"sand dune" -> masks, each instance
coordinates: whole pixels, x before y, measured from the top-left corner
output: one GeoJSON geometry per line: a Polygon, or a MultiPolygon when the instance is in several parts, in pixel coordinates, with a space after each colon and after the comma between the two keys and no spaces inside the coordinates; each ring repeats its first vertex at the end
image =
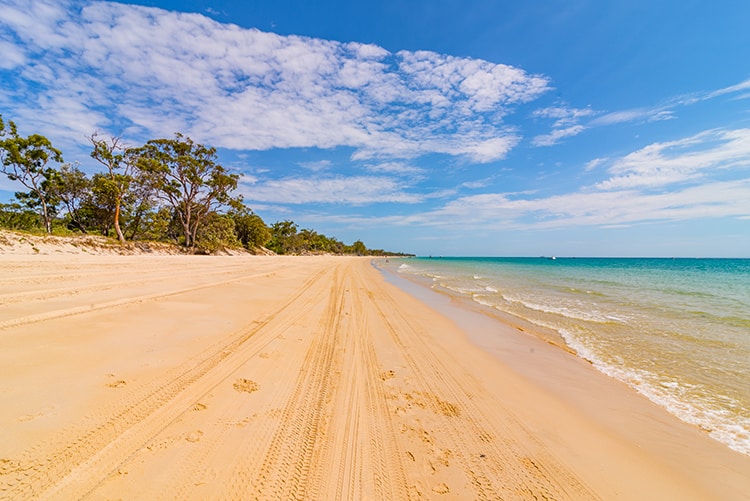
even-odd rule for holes
{"type": "Polygon", "coordinates": [[[13,256],[0,261],[0,498],[15,499],[521,499],[740,499],[750,491],[747,458],[697,440],[695,453],[709,452],[705,481],[692,478],[688,468],[609,432],[606,423],[586,415],[564,397],[552,394],[471,343],[453,322],[383,280],[367,259],[324,257],[67,256],[13,256]]]}

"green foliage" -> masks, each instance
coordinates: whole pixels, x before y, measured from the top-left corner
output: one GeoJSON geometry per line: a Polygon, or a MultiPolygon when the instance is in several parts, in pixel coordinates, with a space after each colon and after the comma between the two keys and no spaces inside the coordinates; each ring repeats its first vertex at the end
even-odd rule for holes
{"type": "Polygon", "coordinates": [[[205,218],[204,223],[199,228],[196,236],[195,249],[200,252],[209,254],[230,248],[235,248],[242,247],[235,232],[235,221],[230,217],[226,215],[222,215],[214,212],[210,214],[205,218]]]}
{"type": "Polygon", "coordinates": [[[278,254],[288,254],[295,253],[299,251],[297,230],[298,226],[293,221],[287,220],[274,223],[271,227],[271,238],[268,244],[268,248],[278,254]]]}
{"type": "Polygon", "coordinates": [[[38,208],[43,219],[47,233],[51,233],[51,223],[57,201],[52,190],[57,170],[48,166],[49,161],[62,163],[62,153],[52,146],[51,142],[44,136],[37,134],[33,134],[27,137],[19,136],[15,122],[9,121],[9,129],[5,128],[4,122],[2,122],[2,140],[0,140],[0,172],[4,173],[11,181],[17,181],[27,189],[30,193],[21,193],[16,197],[28,206],[38,208]]]}
{"type": "Polygon", "coordinates": [[[116,188],[106,174],[102,173],[97,173],[92,176],[90,186],[90,191],[80,210],[81,216],[83,220],[83,225],[89,228],[94,228],[101,234],[105,236],[109,236],[114,224],[114,216],[116,208],[116,188]]]}
{"type": "Polygon", "coordinates": [[[102,140],[96,132],[88,138],[93,148],[90,156],[107,169],[89,177],[76,165],[65,164],[56,170],[51,163],[62,163],[62,154],[43,136],[36,134],[26,137],[19,136],[15,122],[5,122],[0,114],[0,171],[29,191],[16,193],[16,202],[0,205],[0,227],[16,230],[68,233],[72,231],[97,232],[108,237],[113,229],[120,241],[131,240],[173,241],[206,253],[242,246],[252,252],[264,246],[280,254],[296,254],[315,253],[392,255],[381,250],[371,251],[359,240],[350,246],[310,229],[299,230],[298,225],[290,220],[276,222],[269,228],[261,217],[242,204],[241,197],[232,197],[239,178],[216,163],[216,149],[195,143],[178,132],[173,139],[153,139],[140,148],[126,148],[117,136],[102,140]],[[58,208],[63,208],[59,218],[58,208]]]}
{"type": "Polygon", "coordinates": [[[132,151],[137,167],[149,176],[155,189],[156,197],[172,208],[179,219],[183,230],[184,245],[194,248],[198,230],[203,220],[214,210],[232,201],[230,194],[236,188],[238,176],[227,172],[224,168],[216,163],[216,149],[192,142],[190,138],[178,133],[174,139],[157,139],[148,141],[143,147],[132,151]]]}
{"type": "Polygon", "coordinates": [[[135,212],[133,217],[129,219],[126,225],[126,231],[129,236],[130,240],[161,241],[171,241],[176,242],[179,231],[179,226],[171,224],[174,219],[170,208],[166,207],[161,207],[155,210],[145,210],[141,212],[135,212]]]}
{"type": "Polygon", "coordinates": [[[250,210],[243,206],[238,206],[227,214],[234,221],[236,237],[243,247],[250,251],[266,246],[271,239],[271,232],[260,216],[256,215],[250,210]]]}
{"type": "Polygon", "coordinates": [[[352,244],[351,248],[351,252],[354,254],[359,255],[363,255],[367,254],[367,249],[363,242],[361,240],[357,240],[352,244]]]}
{"type": "Polygon", "coordinates": [[[87,233],[85,222],[81,211],[81,207],[89,197],[91,189],[91,181],[87,178],[85,173],[75,166],[64,164],[53,180],[52,190],[57,198],[62,202],[67,211],[66,219],[68,228],[87,233]]]}
{"type": "Polygon", "coordinates": [[[133,179],[132,175],[135,161],[134,151],[125,149],[120,138],[114,137],[107,139],[99,139],[97,132],[88,137],[93,146],[91,157],[107,168],[107,180],[108,188],[114,203],[114,208],[112,212],[112,224],[121,243],[126,241],[120,225],[120,220],[123,200],[127,197],[133,179]]]}
{"type": "Polygon", "coordinates": [[[307,229],[298,230],[298,225],[290,220],[275,222],[271,227],[271,239],[267,247],[278,254],[297,254],[320,253],[366,255],[370,253],[364,244],[359,240],[348,246],[334,238],[330,238],[313,230],[307,229]]]}
{"type": "Polygon", "coordinates": [[[0,203],[0,227],[12,230],[33,231],[43,229],[43,224],[38,213],[25,207],[18,203],[14,203],[4,204],[0,203]]]}

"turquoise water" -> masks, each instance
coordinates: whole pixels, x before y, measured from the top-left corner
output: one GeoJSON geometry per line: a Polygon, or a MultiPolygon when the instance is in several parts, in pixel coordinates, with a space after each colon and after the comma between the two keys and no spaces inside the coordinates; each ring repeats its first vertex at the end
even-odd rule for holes
{"type": "Polygon", "coordinates": [[[622,381],[685,421],[699,426],[734,450],[750,455],[750,260],[740,259],[532,258],[417,258],[392,260],[386,266],[403,276],[428,280],[435,287],[558,332],[569,346],[602,372],[622,381]]]}

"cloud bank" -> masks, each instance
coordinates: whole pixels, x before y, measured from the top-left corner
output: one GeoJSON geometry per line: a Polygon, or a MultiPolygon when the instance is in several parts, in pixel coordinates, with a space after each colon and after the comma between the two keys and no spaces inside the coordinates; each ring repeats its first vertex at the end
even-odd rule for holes
{"type": "Polygon", "coordinates": [[[138,139],[167,136],[178,130],[214,146],[240,150],[262,150],[299,147],[352,147],[354,160],[382,157],[405,159],[431,153],[453,155],[480,163],[501,159],[521,140],[517,131],[503,121],[517,105],[534,100],[549,89],[547,78],[505,65],[425,51],[391,53],[378,46],[281,35],[219,23],[205,16],[109,2],[31,0],[22,2],[11,0],[0,5],[0,49],[4,54],[0,68],[0,105],[23,124],[80,138],[98,129],[138,139]]]}
{"type": "Polygon", "coordinates": [[[488,193],[458,197],[433,210],[388,220],[390,224],[440,226],[454,226],[459,230],[470,228],[509,229],[548,229],[590,226],[605,228],[661,221],[677,221],[729,217],[744,219],[750,215],[750,129],[708,130],[676,141],[652,144],[624,156],[611,159],[595,159],[583,167],[584,172],[606,167],[608,178],[574,192],[535,198],[533,193],[488,193]]]}

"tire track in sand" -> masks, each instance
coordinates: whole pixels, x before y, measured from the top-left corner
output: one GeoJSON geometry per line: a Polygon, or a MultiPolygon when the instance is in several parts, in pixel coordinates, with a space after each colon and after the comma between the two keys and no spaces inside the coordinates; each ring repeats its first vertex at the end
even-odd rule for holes
{"type": "MultiPolygon", "coordinates": [[[[192,408],[195,401],[226,378],[240,365],[263,349],[264,343],[272,340],[300,315],[280,315],[289,305],[301,302],[307,305],[314,305],[318,295],[314,287],[327,272],[323,269],[315,274],[285,302],[264,320],[224,337],[223,343],[180,365],[159,382],[131,394],[127,404],[119,409],[113,409],[108,417],[93,428],[76,432],[75,437],[62,432],[64,439],[51,444],[43,444],[33,447],[22,459],[23,464],[29,465],[24,472],[6,484],[3,497],[24,499],[40,497],[74,499],[83,497],[114,471],[155,435],[181,414],[192,408]],[[267,334],[257,343],[251,343],[242,351],[245,344],[265,328],[267,334]],[[280,325],[274,325],[276,317],[280,317],[280,325]]],[[[249,278],[249,276],[213,284],[214,286],[249,278]]],[[[186,291],[182,290],[169,295],[186,291]]]]}
{"type": "MultiPolygon", "coordinates": [[[[279,423],[256,475],[251,482],[249,495],[254,499],[314,499],[308,491],[308,481],[314,450],[327,433],[322,418],[325,404],[330,399],[331,385],[331,376],[334,372],[334,351],[339,338],[338,324],[342,302],[342,287],[340,277],[340,267],[336,267],[325,310],[302,365],[290,399],[282,411],[279,423]]],[[[230,497],[246,496],[245,485],[235,485],[235,490],[230,497]]]]}
{"type": "Polygon", "coordinates": [[[64,296],[80,296],[84,294],[142,286],[146,284],[168,281],[174,282],[184,278],[194,279],[196,271],[203,272],[200,276],[218,276],[241,272],[237,267],[218,269],[212,269],[210,273],[206,273],[202,267],[181,268],[178,274],[173,271],[157,274],[149,272],[141,275],[138,279],[122,280],[123,276],[122,270],[104,273],[99,272],[86,275],[77,274],[73,276],[57,275],[49,280],[57,284],[64,283],[68,285],[41,289],[36,285],[30,290],[23,290],[0,294],[0,307],[18,303],[25,303],[42,301],[46,302],[52,299],[64,296]],[[87,282],[94,281],[94,284],[80,285],[84,278],[87,282]]]}
{"type": "Polygon", "coordinates": [[[373,311],[372,300],[360,272],[360,266],[352,266],[349,276],[348,296],[350,307],[345,311],[350,314],[345,316],[347,337],[347,345],[342,354],[347,365],[342,372],[342,380],[345,386],[333,409],[339,413],[357,404],[356,414],[347,418],[349,446],[341,462],[338,478],[330,474],[326,476],[330,483],[328,490],[323,493],[320,499],[396,499],[404,497],[407,487],[394,423],[387,405],[387,395],[382,383],[383,369],[377,357],[372,338],[373,328],[371,322],[373,311]],[[332,490],[334,478],[336,489],[332,490]]]}
{"type": "MultiPolygon", "coordinates": [[[[419,416],[414,422],[406,422],[402,430],[425,442],[426,460],[433,469],[449,462],[444,452],[449,450],[452,466],[459,465],[474,491],[473,499],[599,499],[579,479],[548,453],[514,416],[504,411],[499,419],[498,410],[485,407],[482,402],[489,402],[480,384],[459,367],[448,367],[444,361],[450,360],[450,354],[443,352],[433,343],[427,344],[426,335],[410,317],[406,317],[390,295],[381,289],[376,291],[378,300],[374,302],[380,318],[403,357],[410,377],[408,385],[400,387],[400,402],[411,399],[419,416]],[[523,441],[507,440],[511,428],[525,432],[523,441]],[[420,413],[421,408],[430,411],[420,413]]],[[[442,483],[433,487],[433,491],[440,493],[447,492],[449,485],[442,483]]],[[[417,497],[421,497],[428,486],[416,485],[417,497]]]]}
{"type": "Polygon", "coordinates": [[[187,293],[205,289],[270,275],[275,272],[270,271],[257,274],[246,275],[185,288],[177,289],[167,292],[162,292],[118,299],[114,300],[62,309],[10,319],[0,322],[0,330],[18,327],[24,325],[46,321],[54,319],[84,314],[92,312],[159,300],[187,293]]]}

